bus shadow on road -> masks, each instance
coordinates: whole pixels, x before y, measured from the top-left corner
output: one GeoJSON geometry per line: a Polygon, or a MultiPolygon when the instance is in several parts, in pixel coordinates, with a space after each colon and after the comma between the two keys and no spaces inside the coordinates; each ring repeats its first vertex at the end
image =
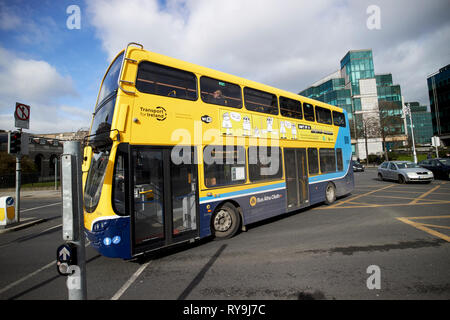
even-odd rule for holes
{"type": "Polygon", "coordinates": [[[214,238],[211,236],[209,236],[191,243],[192,242],[183,242],[175,244],[165,248],[161,248],[154,251],[150,251],[145,253],[140,256],[128,261],[133,263],[144,264],[152,260],[156,260],[179,253],[180,252],[195,248],[211,241],[214,238]]]}
{"type": "MultiPolygon", "coordinates": [[[[325,206],[326,206],[324,202],[320,203],[318,203],[307,207],[299,209],[286,213],[272,217],[259,221],[246,225],[246,231],[248,231],[255,228],[278,221],[297,215],[310,211],[318,207],[325,206]]],[[[239,234],[235,236],[239,236],[239,234]]]]}

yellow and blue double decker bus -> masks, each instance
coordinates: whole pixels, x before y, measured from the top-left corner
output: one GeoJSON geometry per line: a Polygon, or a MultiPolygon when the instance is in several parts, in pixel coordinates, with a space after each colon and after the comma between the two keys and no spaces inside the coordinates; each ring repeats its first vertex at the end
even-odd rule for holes
{"type": "Polygon", "coordinates": [[[142,45],[131,43],[112,62],[102,81],[84,154],[83,171],[85,229],[92,246],[105,256],[130,259],[146,252],[211,236],[219,239],[228,238],[255,222],[323,202],[330,204],[338,197],[350,193],[354,187],[349,126],[346,111],[340,108],[255,82],[144,50],[142,45]]]}

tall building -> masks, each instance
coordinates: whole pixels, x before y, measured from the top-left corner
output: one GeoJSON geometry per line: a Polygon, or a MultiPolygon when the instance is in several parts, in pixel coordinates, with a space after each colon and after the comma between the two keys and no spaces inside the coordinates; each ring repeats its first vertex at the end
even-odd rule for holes
{"type": "Polygon", "coordinates": [[[392,82],[392,74],[384,74],[376,75],[374,68],[372,50],[351,50],[340,60],[340,69],[313,84],[308,88],[300,92],[300,95],[315,99],[344,108],[348,112],[354,157],[366,159],[366,140],[368,150],[367,154],[382,154],[384,149],[389,150],[398,145],[402,145],[406,142],[405,127],[402,118],[402,99],[400,86],[392,82]]]}
{"type": "Polygon", "coordinates": [[[439,136],[441,140],[446,146],[450,146],[450,64],[449,64],[427,78],[431,113],[433,129],[433,134],[439,136]]]}
{"type": "MultiPolygon", "coordinates": [[[[414,130],[414,136],[415,144],[430,145],[433,134],[432,117],[431,112],[429,112],[427,106],[422,105],[418,102],[406,102],[405,105],[410,105],[411,114],[412,126],[414,130]]],[[[411,141],[412,134],[411,131],[411,125],[409,116],[405,116],[405,124],[407,128],[408,136],[408,141],[411,141]]]]}

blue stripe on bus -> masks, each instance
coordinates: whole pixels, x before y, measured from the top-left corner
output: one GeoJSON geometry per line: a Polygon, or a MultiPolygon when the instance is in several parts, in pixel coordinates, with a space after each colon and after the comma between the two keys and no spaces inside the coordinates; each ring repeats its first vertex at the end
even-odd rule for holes
{"type": "MultiPolygon", "coordinates": [[[[351,149],[350,142],[349,140],[347,144],[345,141],[345,135],[350,132],[346,128],[340,127],[337,136],[334,149],[341,148],[342,152],[343,162],[343,171],[334,172],[330,173],[322,174],[317,176],[309,177],[309,184],[314,184],[320,182],[324,182],[326,181],[340,179],[346,177],[350,168],[350,162],[352,154],[351,149]]],[[[343,110],[346,115],[347,118],[347,111],[343,110]]],[[[348,141],[350,138],[348,135],[348,141]]]]}
{"type": "Polygon", "coordinates": [[[286,188],[286,183],[282,182],[284,183],[279,183],[270,185],[247,189],[243,190],[235,191],[221,194],[220,197],[209,196],[200,198],[200,203],[208,201],[218,201],[225,198],[239,196],[243,196],[250,193],[261,192],[266,191],[270,191],[275,189],[286,188]]]}

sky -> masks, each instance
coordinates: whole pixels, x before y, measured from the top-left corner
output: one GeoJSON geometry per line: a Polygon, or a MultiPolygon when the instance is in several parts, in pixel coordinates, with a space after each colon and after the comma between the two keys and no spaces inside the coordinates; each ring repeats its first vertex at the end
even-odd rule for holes
{"type": "Polygon", "coordinates": [[[29,133],[50,133],[74,131],[89,128],[101,80],[113,57],[130,42],[142,43],[145,49],[297,93],[340,68],[340,61],[349,50],[373,49],[375,74],[392,73],[395,84],[400,84],[404,101],[418,101],[424,105],[429,105],[426,77],[450,63],[450,0],[314,0],[230,0],[224,1],[208,0],[43,0],[0,0],[0,129],[13,131],[15,102],[31,105],[29,133]],[[79,16],[73,9],[73,5],[79,9],[79,16]]]}

